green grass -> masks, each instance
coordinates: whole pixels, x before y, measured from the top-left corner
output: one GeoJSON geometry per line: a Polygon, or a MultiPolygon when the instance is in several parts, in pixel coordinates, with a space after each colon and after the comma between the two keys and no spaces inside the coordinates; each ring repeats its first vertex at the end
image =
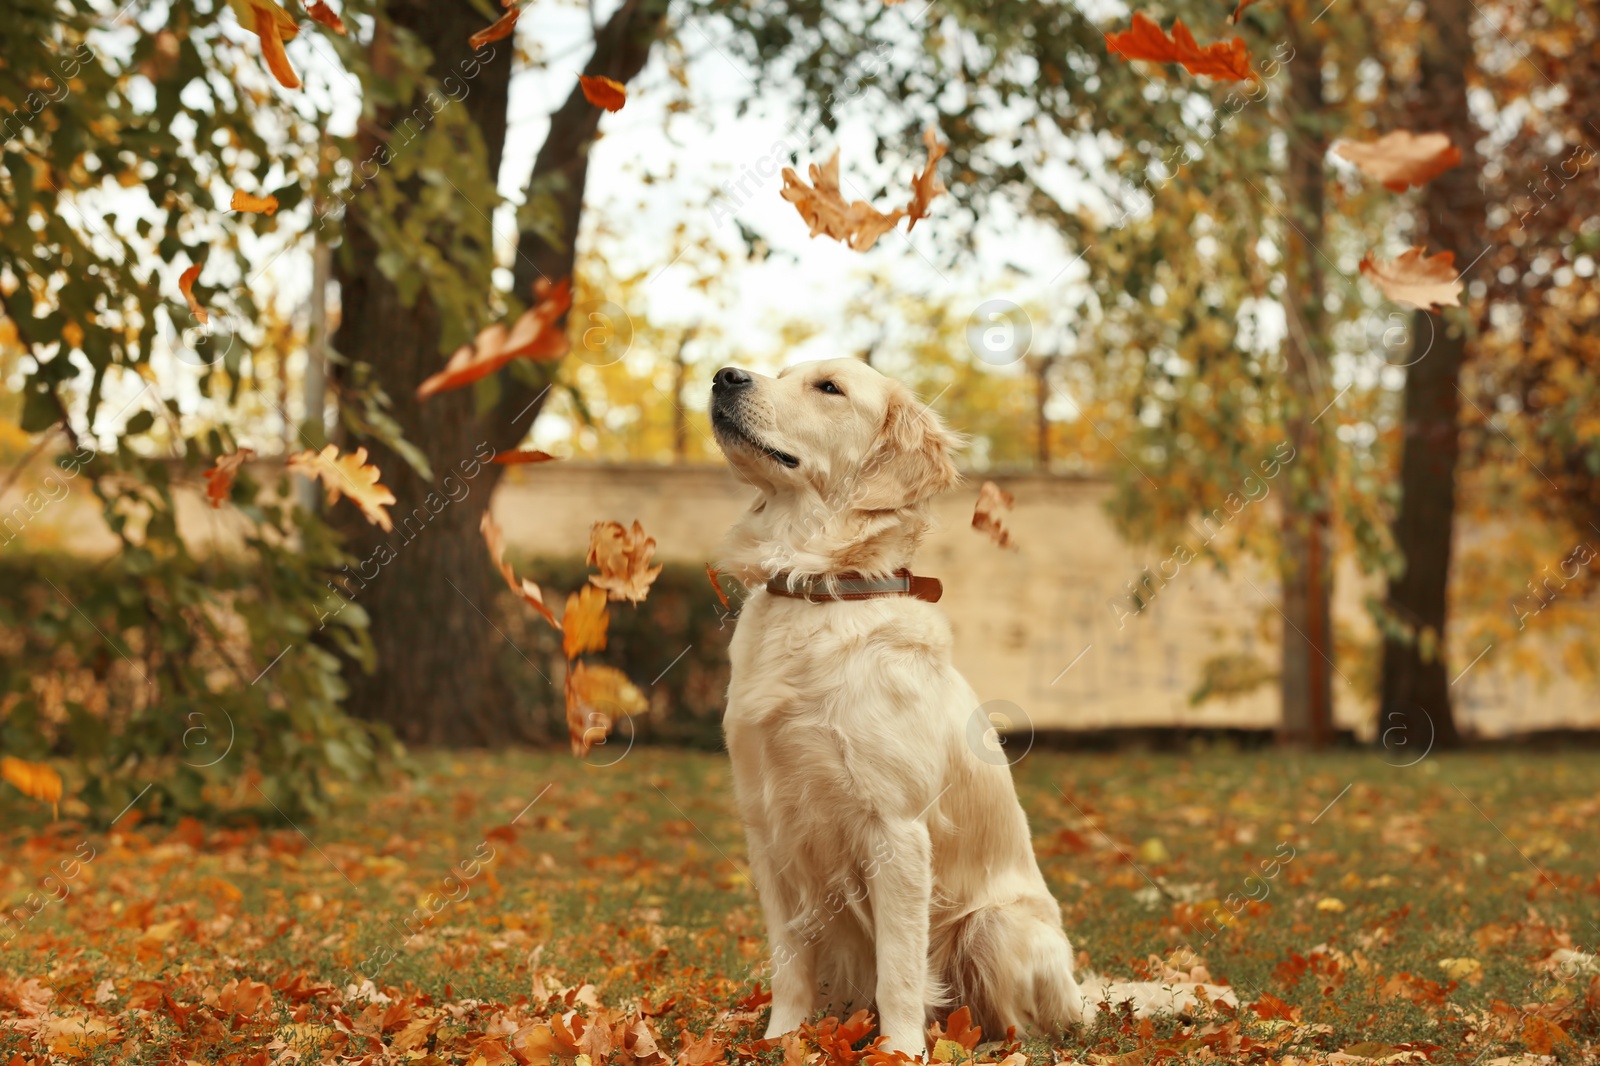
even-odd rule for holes
{"type": "MultiPolygon", "coordinates": [[[[344,985],[357,973],[432,1002],[541,1003],[546,990],[592,983],[606,1006],[677,999],[659,1023],[700,1032],[764,975],[765,945],[724,756],[638,748],[607,768],[544,752],[421,756],[418,775],[380,794],[345,796],[344,813],[312,825],[241,829],[141,827],[131,815],[107,834],[47,821],[9,831],[3,876],[7,898],[17,902],[84,843],[96,853],[65,885],[71,894],[20,925],[0,952],[0,969],[12,979],[38,978],[75,1012],[121,1021],[118,1039],[95,1050],[95,1057],[219,1061],[252,1045],[249,1026],[207,1038],[182,1006],[207,1004],[230,978],[344,985]],[[130,1012],[159,986],[177,1006],[130,1012]],[[119,1042],[136,1028],[144,1035],[135,1048],[119,1042]]],[[[1293,1022],[1250,1023],[1250,1032],[1304,1058],[1360,1044],[1435,1044],[1435,1062],[1549,1049],[1562,1061],[1592,1061],[1596,1032],[1589,978],[1546,974],[1538,966],[1560,947],[1593,952],[1600,938],[1600,864],[1593,845],[1600,808],[1600,753],[1432,755],[1413,768],[1388,767],[1378,755],[1203,752],[1189,756],[1031,752],[1014,768],[1041,862],[1075,945],[1095,970],[1123,978],[1162,973],[1149,960],[1188,947],[1247,1003],[1275,996],[1298,1013],[1293,1022]],[[1230,895],[1258,897],[1233,923],[1216,922],[1230,895]],[[1260,877],[1268,859],[1280,860],[1274,877],[1260,877]]],[[[1202,1025],[1145,1027],[1110,1018],[1094,1030],[1027,1046],[1036,1060],[1169,1047],[1200,1062],[1202,1025]]],[[[312,1019],[342,1001],[337,992],[316,993],[299,1002],[280,988],[272,1024],[312,1019]]],[[[0,1029],[0,1054],[29,1053],[29,1034],[0,1029]]],[[[20,1017],[15,994],[0,989],[0,1019],[20,1017]]]]}

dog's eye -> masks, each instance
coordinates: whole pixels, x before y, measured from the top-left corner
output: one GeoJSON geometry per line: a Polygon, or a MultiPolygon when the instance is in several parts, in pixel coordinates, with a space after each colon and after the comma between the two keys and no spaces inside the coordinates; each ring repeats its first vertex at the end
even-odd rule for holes
{"type": "Polygon", "coordinates": [[[815,388],[822,392],[835,395],[843,395],[842,391],[830,380],[824,380],[815,384],[815,388]]]}

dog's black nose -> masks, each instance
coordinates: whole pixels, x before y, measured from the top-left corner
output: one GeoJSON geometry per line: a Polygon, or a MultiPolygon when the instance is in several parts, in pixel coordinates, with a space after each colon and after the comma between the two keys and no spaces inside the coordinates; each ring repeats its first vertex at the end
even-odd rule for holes
{"type": "Polygon", "coordinates": [[[716,372],[713,378],[713,389],[717,391],[733,391],[749,387],[753,381],[751,374],[744,370],[732,367],[725,367],[716,372]]]}

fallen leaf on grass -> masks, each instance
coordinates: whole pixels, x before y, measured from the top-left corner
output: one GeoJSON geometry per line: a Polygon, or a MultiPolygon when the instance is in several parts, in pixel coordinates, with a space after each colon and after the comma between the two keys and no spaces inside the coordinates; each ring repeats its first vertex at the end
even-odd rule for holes
{"type": "Polygon", "coordinates": [[[202,268],[201,264],[194,264],[183,271],[179,279],[179,290],[184,297],[193,316],[202,324],[207,324],[209,316],[207,311],[193,294],[193,286],[199,277],[202,268]]]}
{"type": "Polygon", "coordinates": [[[1325,897],[1318,900],[1315,906],[1318,911],[1322,912],[1341,913],[1345,911],[1346,907],[1342,900],[1335,897],[1325,897]]]}
{"type": "Polygon", "coordinates": [[[1396,259],[1387,262],[1375,260],[1370,253],[1361,260],[1358,268],[1390,299],[1404,306],[1416,309],[1431,309],[1435,307],[1460,307],[1459,295],[1464,286],[1453,265],[1454,255],[1449,250],[1427,257],[1423,248],[1413,246],[1396,259]]]}
{"type": "Polygon", "coordinates": [[[394,528],[384,505],[396,504],[396,499],[390,490],[379,482],[380,472],[375,465],[367,464],[367,450],[360,446],[353,454],[340,455],[337,446],[329,444],[319,452],[309,449],[291,456],[287,468],[308,478],[321,480],[327,492],[327,503],[332,506],[343,494],[359,507],[369,521],[387,532],[394,528]]]}
{"type": "Polygon", "coordinates": [[[229,497],[239,469],[243,463],[255,456],[253,449],[241,448],[236,452],[218,457],[213,467],[204,472],[206,483],[206,496],[214,510],[218,509],[229,497]]]}
{"type": "Polygon", "coordinates": [[[505,465],[513,465],[530,464],[557,461],[558,457],[542,451],[534,450],[520,450],[499,453],[490,461],[496,464],[505,465]]]}
{"type": "Polygon", "coordinates": [[[527,579],[518,579],[509,563],[504,560],[504,541],[502,532],[489,513],[485,512],[480,523],[480,529],[495,565],[509,587],[553,627],[559,630],[563,628],[544,601],[541,589],[533,582],[527,579]]]}
{"type": "Polygon", "coordinates": [[[570,660],[585,652],[605,650],[609,618],[606,593],[593,585],[585,585],[581,590],[568,596],[560,627],[563,632],[563,648],[565,656],[570,660]]]}
{"type": "Polygon", "coordinates": [[[590,103],[612,113],[620,110],[626,103],[626,88],[622,83],[608,77],[579,75],[579,80],[582,93],[590,103]]]}
{"type": "Polygon", "coordinates": [[[1141,12],[1134,12],[1130,30],[1104,35],[1108,52],[1122,56],[1128,60],[1144,60],[1162,63],[1178,63],[1191,73],[1229,81],[1238,81],[1253,77],[1248,50],[1242,38],[1236,37],[1228,42],[1217,42],[1201,47],[1181,19],[1175,20],[1170,35],[1164,33],[1156,22],[1141,12]]]}
{"type": "Polygon", "coordinates": [[[1441,959],[1438,964],[1441,971],[1452,980],[1473,982],[1481,981],[1482,964],[1476,959],[1467,957],[1441,959]]]}
{"type": "Polygon", "coordinates": [[[1014,504],[1014,496],[991,481],[985,481],[981,487],[971,523],[973,529],[987,533],[993,542],[1001,548],[1014,546],[1009,531],[1005,527],[1000,513],[1011,510],[1014,504]]]}
{"type": "Polygon", "coordinates": [[[417,399],[426,399],[440,392],[458,388],[487,376],[518,357],[545,362],[566,355],[569,344],[565,333],[555,328],[556,323],[565,315],[571,304],[571,279],[564,279],[552,286],[546,285],[536,289],[537,304],[517,318],[509,331],[502,323],[496,323],[481,331],[472,343],[461,346],[451,357],[444,369],[423,381],[416,391],[417,399]]]}
{"type": "Polygon", "coordinates": [[[87,1058],[91,1052],[107,1043],[117,1035],[117,1030],[112,1024],[97,1018],[82,1015],[57,1016],[48,1020],[40,1030],[40,1036],[52,1053],[78,1059],[87,1058]]]}
{"type": "Polygon", "coordinates": [[[976,1048],[982,1037],[982,1028],[973,1025],[970,1009],[964,1006],[950,1014],[942,1027],[936,1024],[930,1027],[930,1035],[938,1042],[949,1042],[966,1051],[970,1051],[976,1048]]]}
{"type": "Polygon", "coordinates": [[[339,15],[335,12],[322,0],[313,0],[307,6],[307,13],[313,20],[340,35],[347,35],[347,31],[339,15]]]}
{"type": "Polygon", "coordinates": [[[1406,130],[1396,130],[1370,143],[1339,141],[1333,148],[1335,154],[1355,164],[1362,173],[1382,183],[1385,188],[1395,192],[1402,192],[1409,186],[1421,186],[1460,163],[1462,153],[1445,133],[1416,134],[1406,130]]]}
{"type": "Polygon", "coordinates": [[[469,37],[469,43],[474,50],[481,48],[488,43],[506,38],[512,34],[520,11],[516,8],[513,8],[494,23],[469,37]]]}
{"type": "Polygon", "coordinates": [[[230,210],[238,212],[263,213],[270,216],[274,214],[279,205],[275,195],[257,196],[237,189],[232,196],[230,204],[230,210]]]}
{"type": "Polygon", "coordinates": [[[649,566],[657,542],[646,535],[640,523],[635,520],[630,531],[613,521],[593,523],[586,563],[599,568],[600,573],[589,577],[590,584],[606,591],[611,600],[627,600],[634,603],[642,602],[646,597],[650,587],[662,570],[662,565],[649,566]]]}
{"type": "Polygon", "coordinates": [[[32,762],[10,756],[0,757],[0,777],[11,784],[27,797],[49,803],[57,810],[63,793],[63,783],[59,774],[47,764],[32,762]]]}
{"type": "Polygon", "coordinates": [[[1523,1043],[1531,1052],[1541,1055],[1552,1054],[1556,1046],[1570,1041],[1571,1037],[1556,1023],[1537,1015],[1530,1015],[1525,1019],[1520,1036],[1523,1043]]]}
{"type": "Polygon", "coordinates": [[[298,89],[302,83],[289,63],[283,44],[295,38],[300,30],[293,16],[272,0],[228,0],[241,26],[257,35],[261,45],[263,59],[275,79],[285,88],[298,89]]]}

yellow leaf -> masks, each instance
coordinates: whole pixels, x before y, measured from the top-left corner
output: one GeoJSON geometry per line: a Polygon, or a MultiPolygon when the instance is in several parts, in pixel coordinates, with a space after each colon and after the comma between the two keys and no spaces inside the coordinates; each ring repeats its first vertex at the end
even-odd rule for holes
{"type": "Polygon", "coordinates": [[[1448,958],[1440,960],[1439,967],[1449,978],[1459,981],[1464,980],[1469,980],[1480,973],[1482,967],[1480,962],[1473,958],[1465,957],[1461,958],[1448,958]]]}
{"type": "Polygon", "coordinates": [[[607,597],[605,591],[587,584],[579,592],[569,595],[561,622],[563,634],[563,651],[570,661],[585,652],[604,650],[606,646],[609,615],[606,605],[607,597]]]}
{"type": "Polygon", "coordinates": [[[589,578],[591,584],[606,591],[612,600],[628,600],[635,603],[643,601],[662,567],[649,565],[657,542],[646,535],[641,525],[636,519],[630,532],[614,521],[595,523],[591,530],[591,541],[586,563],[599,569],[600,573],[589,578]]]}
{"type": "Polygon", "coordinates": [[[1323,912],[1340,913],[1344,912],[1346,908],[1344,903],[1340,899],[1333,897],[1324,897],[1317,902],[1316,909],[1323,912]]]}
{"type": "Polygon", "coordinates": [[[393,528],[390,517],[384,507],[396,503],[396,498],[388,488],[379,483],[380,473],[377,467],[366,463],[367,453],[365,447],[358,447],[354,454],[340,456],[336,446],[329,444],[319,453],[309,449],[290,457],[287,468],[308,478],[321,479],[327,491],[327,502],[331,505],[343,495],[347,496],[359,507],[369,520],[387,532],[393,528]]]}
{"type": "Polygon", "coordinates": [[[954,1062],[958,1061],[967,1054],[967,1049],[955,1041],[947,1039],[941,1039],[936,1042],[933,1052],[933,1060],[939,1062],[954,1062]]]}
{"type": "Polygon", "coordinates": [[[58,814],[58,806],[63,794],[63,783],[58,773],[47,764],[30,762],[8,756],[0,757],[0,776],[30,798],[50,803],[58,814]]]}
{"type": "Polygon", "coordinates": [[[642,713],[648,709],[648,702],[644,696],[620,670],[605,665],[590,665],[580,661],[569,662],[566,684],[568,732],[574,753],[580,756],[586,755],[593,744],[602,742],[617,718],[642,713]]]}

